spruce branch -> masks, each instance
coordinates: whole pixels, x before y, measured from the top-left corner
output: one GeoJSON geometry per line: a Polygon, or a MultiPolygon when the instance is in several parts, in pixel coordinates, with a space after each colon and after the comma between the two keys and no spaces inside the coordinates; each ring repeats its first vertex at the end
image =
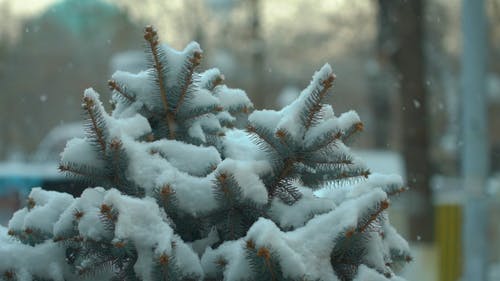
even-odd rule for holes
{"type": "Polygon", "coordinates": [[[293,177],[290,177],[294,169],[294,166],[298,159],[292,158],[288,158],[283,161],[284,163],[283,167],[273,183],[268,187],[268,192],[270,199],[277,195],[284,202],[290,206],[301,198],[301,194],[294,185],[294,181],[293,177]]]}
{"type": "Polygon", "coordinates": [[[51,239],[53,235],[49,232],[47,232],[38,228],[32,227],[25,227],[22,229],[9,229],[8,231],[8,235],[11,236],[15,237],[24,244],[27,244],[31,246],[34,246],[42,243],[49,239],[51,239]]]}
{"type": "Polygon", "coordinates": [[[182,90],[177,103],[174,113],[175,117],[177,115],[185,100],[188,91],[188,87],[191,85],[195,68],[200,64],[202,56],[201,52],[195,51],[192,57],[188,59],[188,64],[187,69],[188,71],[185,78],[184,79],[185,81],[183,85],[182,90]]]}
{"type": "Polygon", "coordinates": [[[210,113],[215,115],[216,114],[223,111],[225,109],[224,108],[218,105],[213,105],[211,106],[210,106],[195,108],[189,111],[184,112],[183,111],[182,116],[180,112],[178,116],[177,114],[177,119],[185,122],[189,121],[194,120],[210,113]]]}
{"type": "Polygon", "coordinates": [[[81,178],[92,181],[92,179],[97,179],[106,180],[105,176],[100,173],[99,174],[99,169],[88,166],[84,166],[78,165],[74,163],[61,163],[58,168],[59,171],[74,175],[81,178]]]}
{"type": "Polygon", "coordinates": [[[291,280],[284,277],[283,270],[281,267],[279,262],[280,258],[279,256],[270,246],[264,245],[257,248],[257,246],[253,240],[250,239],[245,241],[245,250],[248,261],[249,260],[251,268],[254,274],[254,280],[270,280],[274,281],[281,280],[291,280]]]}
{"type": "Polygon", "coordinates": [[[154,68],[156,73],[156,80],[158,84],[161,98],[162,102],[165,112],[166,124],[169,132],[168,139],[175,139],[175,117],[172,113],[169,108],[169,102],[167,94],[167,90],[163,76],[165,66],[161,63],[159,52],[159,43],[157,33],[157,31],[150,25],[145,28],[144,38],[149,45],[150,52],[151,52],[154,64],[154,68]]]}
{"type": "Polygon", "coordinates": [[[358,122],[354,124],[349,128],[349,129],[342,134],[341,138],[344,143],[348,143],[352,136],[359,132],[363,131],[364,130],[364,126],[362,122],[358,122]]]}
{"type": "Polygon", "coordinates": [[[119,94],[123,97],[129,102],[132,103],[136,101],[135,97],[132,96],[126,93],[126,91],[114,80],[108,80],[108,85],[110,89],[111,90],[119,94]]]}
{"type": "Polygon", "coordinates": [[[338,140],[341,140],[344,134],[340,129],[335,129],[322,134],[326,137],[321,137],[319,138],[310,145],[305,150],[306,153],[309,153],[321,150],[330,146],[331,145],[335,145],[338,140]]]}
{"type": "Polygon", "coordinates": [[[386,190],[386,192],[388,196],[393,196],[398,195],[410,189],[407,187],[398,187],[400,188],[395,188],[388,190],[386,190]]]}
{"type": "Polygon", "coordinates": [[[322,102],[328,93],[328,90],[331,88],[336,77],[334,73],[329,73],[328,77],[324,80],[320,82],[321,88],[314,89],[312,93],[309,97],[306,102],[306,106],[308,107],[308,114],[306,120],[305,126],[306,130],[310,128],[314,122],[318,119],[318,114],[322,107],[322,102]]]}
{"type": "Polygon", "coordinates": [[[264,259],[265,263],[266,266],[271,275],[271,280],[276,280],[275,276],[274,269],[271,264],[271,254],[268,248],[264,247],[260,247],[257,251],[257,257],[260,257],[264,259]]]}
{"type": "Polygon", "coordinates": [[[280,155],[281,153],[279,152],[281,152],[279,148],[274,142],[271,138],[274,135],[263,128],[252,125],[248,125],[246,129],[247,132],[252,136],[254,141],[262,148],[266,151],[280,155]],[[271,150],[268,149],[271,148],[271,150]]]}
{"type": "Polygon", "coordinates": [[[368,227],[378,218],[381,213],[389,207],[389,203],[387,200],[383,200],[385,201],[380,202],[377,207],[376,209],[368,218],[362,225],[358,226],[356,231],[360,233],[361,233],[365,232],[368,227]]]}
{"type": "Polygon", "coordinates": [[[279,141],[281,145],[287,148],[286,150],[290,151],[299,146],[299,145],[294,139],[290,133],[285,129],[281,128],[276,131],[275,136],[279,141]]]}
{"type": "Polygon", "coordinates": [[[96,110],[96,105],[94,99],[89,96],[84,96],[83,101],[82,107],[87,113],[90,119],[91,130],[92,134],[95,138],[101,149],[101,153],[105,153],[106,149],[106,142],[104,137],[103,128],[103,122],[101,113],[96,110]]]}
{"type": "Polygon", "coordinates": [[[105,227],[109,232],[113,233],[115,228],[115,224],[118,218],[118,212],[114,209],[112,205],[104,204],[103,203],[100,207],[99,214],[101,221],[105,227]]]}

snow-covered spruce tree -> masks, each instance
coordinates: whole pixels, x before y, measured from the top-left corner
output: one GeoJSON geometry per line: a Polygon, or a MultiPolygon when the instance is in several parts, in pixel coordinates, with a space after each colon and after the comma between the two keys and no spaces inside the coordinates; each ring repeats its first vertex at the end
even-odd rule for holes
{"type": "Polygon", "coordinates": [[[386,212],[391,196],[404,190],[401,179],[396,176],[373,175],[353,156],[345,144],[363,127],[356,113],[351,111],[335,117],[331,105],[322,104],[336,78],[328,64],[318,71],[296,101],[280,110],[255,110],[244,92],[223,85],[223,77],[217,69],[196,72],[203,53],[197,43],[191,43],[181,52],[159,44],[156,31],[148,26],[144,35],[150,68],[137,74],[117,71],[109,82],[112,93],[112,114],[106,112],[94,89],[85,90],[82,106],[88,118],[86,137],[70,140],[63,152],[60,169],[70,176],[98,187],[86,189],[80,198],[34,187],[24,208],[16,212],[5,229],[0,229],[0,273],[4,280],[398,280],[394,272],[410,259],[408,246],[390,224],[386,212]]]}

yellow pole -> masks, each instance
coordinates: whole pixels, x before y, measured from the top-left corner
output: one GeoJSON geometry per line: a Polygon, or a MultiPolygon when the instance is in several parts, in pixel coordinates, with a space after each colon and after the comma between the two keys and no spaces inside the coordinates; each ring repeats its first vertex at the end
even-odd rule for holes
{"type": "Polygon", "coordinates": [[[439,281],[457,281],[461,277],[462,259],[462,250],[461,243],[462,239],[461,235],[462,223],[462,208],[460,204],[440,204],[436,205],[436,213],[435,226],[437,245],[439,266],[438,267],[439,281]]]}

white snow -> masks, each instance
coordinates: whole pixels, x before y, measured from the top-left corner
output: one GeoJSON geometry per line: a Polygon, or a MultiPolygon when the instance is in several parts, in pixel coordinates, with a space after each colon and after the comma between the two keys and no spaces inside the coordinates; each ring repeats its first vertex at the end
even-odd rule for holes
{"type": "Polygon", "coordinates": [[[74,214],[78,211],[83,213],[83,215],[78,222],[77,228],[81,236],[91,238],[97,241],[99,241],[107,235],[105,228],[100,219],[100,207],[104,199],[105,191],[102,187],[95,188],[91,188],[85,189],[80,197],[72,202],[70,206],[60,214],[60,219],[54,224],[54,236],[63,236],[72,230],[75,219],[74,214]]]}
{"type": "Polygon", "coordinates": [[[239,89],[231,89],[224,85],[221,85],[215,89],[214,95],[219,99],[222,106],[225,110],[232,111],[242,107],[246,107],[250,108],[254,106],[249,99],[244,91],[239,89]]]}
{"type": "Polygon", "coordinates": [[[104,164],[98,160],[97,154],[95,149],[86,138],[73,138],[67,142],[66,146],[61,155],[61,163],[78,163],[84,165],[96,167],[102,166],[104,164]]]}
{"type": "Polygon", "coordinates": [[[280,121],[282,117],[280,113],[276,111],[272,110],[257,110],[259,111],[254,111],[248,118],[250,123],[253,124],[257,124],[261,126],[263,126],[270,129],[274,131],[280,121]]]}
{"type": "Polygon", "coordinates": [[[239,130],[227,130],[226,133],[226,138],[223,139],[223,146],[224,156],[236,160],[263,160],[267,159],[266,154],[258,149],[258,146],[252,141],[247,133],[243,131],[239,130]]]}
{"type": "MultiPolygon", "coordinates": [[[[205,178],[196,177],[179,170],[168,161],[159,155],[150,153],[150,145],[136,142],[124,143],[127,149],[129,159],[128,176],[145,189],[146,194],[152,195],[153,189],[169,185],[175,190],[180,208],[189,213],[194,214],[206,212],[216,207],[216,202],[213,196],[211,187],[212,185],[213,175],[205,178]]],[[[206,153],[211,149],[200,149],[199,156],[203,157],[202,154],[216,156],[212,152],[206,153]]],[[[182,166],[182,162],[178,163],[182,166]]]]}
{"type": "Polygon", "coordinates": [[[409,244],[408,243],[402,236],[398,234],[396,230],[393,226],[389,224],[389,220],[387,218],[387,222],[384,225],[383,229],[385,236],[385,241],[387,245],[387,247],[389,247],[395,250],[399,250],[401,252],[399,253],[404,253],[409,254],[410,252],[409,244]]]}
{"type": "Polygon", "coordinates": [[[169,79],[168,78],[168,83],[167,87],[180,86],[177,77],[169,77],[179,73],[184,64],[188,59],[192,58],[195,52],[203,53],[197,42],[190,42],[182,51],[178,51],[170,47],[166,44],[162,44],[160,47],[165,55],[165,58],[168,63],[168,71],[167,75],[169,79]]]}
{"type": "MultiPolygon", "coordinates": [[[[0,257],[5,257],[0,259],[0,272],[5,272],[9,270],[14,270],[18,279],[22,281],[32,280],[32,275],[57,281],[70,280],[77,280],[77,277],[73,275],[71,269],[67,264],[65,258],[65,250],[64,248],[49,240],[34,247],[26,245],[5,236],[5,234],[0,234],[0,257]]],[[[5,230],[0,230],[2,233],[5,230]]]]}
{"type": "Polygon", "coordinates": [[[188,135],[193,138],[197,139],[203,142],[204,144],[206,141],[206,137],[204,133],[200,122],[195,121],[195,122],[191,123],[193,124],[189,127],[188,131],[188,135]]]}
{"type": "Polygon", "coordinates": [[[267,203],[268,197],[267,189],[260,178],[263,174],[270,172],[271,168],[267,161],[245,161],[241,160],[225,159],[217,168],[217,172],[220,173],[227,172],[228,174],[233,175],[238,184],[241,189],[243,197],[252,200],[257,203],[263,204],[267,203]]]}
{"type": "Polygon", "coordinates": [[[300,187],[299,190],[302,196],[297,202],[290,206],[277,199],[273,199],[270,211],[270,217],[282,227],[286,229],[290,228],[294,229],[302,226],[315,214],[328,212],[336,206],[332,200],[315,196],[309,188],[300,187]]]}
{"type": "Polygon", "coordinates": [[[219,238],[216,227],[212,227],[212,228],[207,236],[198,240],[188,243],[195,252],[201,257],[207,248],[211,247],[213,244],[219,241],[219,238]]]}
{"type": "Polygon", "coordinates": [[[156,180],[156,186],[161,186],[170,185],[175,191],[175,195],[178,200],[179,206],[182,210],[194,216],[201,215],[216,208],[217,204],[212,191],[213,181],[213,174],[210,175],[204,178],[194,177],[182,172],[176,171],[170,168],[170,171],[165,171],[158,176],[156,180]]]}
{"type": "MultiPolygon", "coordinates": [[[[343,132],[345,131],[355,124],[360,122],[360,119],[358,115],[355,111],[349,111],[340,115],[338,118],[333,116],[329,116],[329,111],[324,111],[326,116],[323,117],[326,119],[319,124],[311,128],[306,132],[304,140],[306,146],[310,146],[326,132],[343,132]],[[325,117],[329,117],[328,119],[325,117]]],[[[332,135],[328,137],[333,137],[332,135]]]]}
{"type": "MultiPolygon", "coordinates": [[[[17,212],[9,224],[9,228],[15,230],[23,230],[27,227],[40,229],[57,235],[62,234],[72,226],[73,220],[77,223],[80,235],[88,239],[100,240],[104,232],[109,231],[100,226],[96,227],[89,224],[101,225],[97,212],[99,205],[106,204],[116,211],[118,215],[113,236],[116,241],[131,241],[134,245],[138,255],[138,259],[134,266],[135,273],[143,280],[151,280],[151,266],[153,259],[162,254],[175,255],[179,267],[186,273],[202,277],[203,271],[197,254],[175,234],[169,224],[164,212],[160,209],[152,197],[136,198],[121,194],[118,190],[114,189],[106,191],[102,188],[86,189],[80,198],[74,199],[68,194],[42,190],[36,187],[29,196],[37,203],[30,211],[25,208],[17,212]],[[76,220],[73,214],[77,210],[83,213],[82,217],[76,220]]],[[[0,259],[0,270],[16,269],[16,273],[28,270],[27,275],[35,274],[41,277],[53,278],[55,280],[75,280],[65,260],[65,248],[58,245],[50,239],[45,242],[32,247],[22,244],[8,238],[5,233],[5,229],[0,228],[0,256],[14,256],[10,259],[0,259]]]]}
{"type": "Polygon", "coordinates": [[[354,281],[368,281],[366,280],[375,281],[389,281],[396,280],[392,278],[390,279],[386,278],[385,276],[379,273],[375,270],[366,266],[367,265],[362,265],[358,267],[358,272],[354,281]]]}
{"type": "Polygon", "coordinates": [[[206,70],[202,73],[200,75],[200,86],[203,88],[207,87],[209,83],[211,83],[214,78],[218,76],[220,77],[223,76],[218,68],[212,68],[206,70]]]}
{"type": "Polygon", "coordinates": [[[116,81],[119,85],[123,85],[124,89],[128,95],[133,95],[136,101],[131,106],[123,104],[117,96],[113,96],[112,100],[116,103],[116,107],[113,112],[112,116],[116,118],[133,116],[140,110],[143,105],[150,109],[152,109],[163,105],[155,103],[154,95],[153,94],[155,90],[155,84],[151,83],[152,75],[152,70],[142,71],[136,74],[122,71],[117,71],[112,75],[112,79],[116,81]],[[148,94],[138,94],[140,93],[150,93],[148,94]]]}
{"type": "Polygon", "coordinates": [[[221,131],[222,128],[217,117],[213,114],[209,113],[199,117],[194,120],[191,125],[188,131],[189,136],[196,138],[202,141],[202,142],[206,142],[206,137],[204,129],[213,132],[221,131]]]}
{"type": "Polygon", "coordinates": [[[151,132],[151,128],[147,119],[141,115],[135,114],[134,116],[127,118],[122,118],[118,119],[107,117],[107,127],[109,131],[109,135],[110,139],[117,138],[119,139],[125,136],[135,139],[145,135],[151,132]]]}
{"type": "Polygon", "coordinates": [[[17,231],[23,231],[28,228],[35,230],[39,230],[45,233],[53,233],[53,226],[59,218],[60,213],[66,209],[71,204],[73,197],[66,193],[42,190],[40,187],[32,188],[29,198],[31,198],[35,203],[34,207],[30,210],[26,208],[17,211],[9,222],[9,229],[17,231]]]}
{"type": "Polygon", "coordinates": [[[143,280],[152,280],[151,273],[151,264],[155,253],[158,256],[164,253],[171,254],[172,252],[171,242],[173,238],[173,230],[167,223],[154,199],[150,198],[140,199],[122,195],[117,190],[113,189],[106,192],[104,203],[116,210],[119,213],[115,228],[115,239],[126,241],[131,241],[134,245],[138,255],[138,259],[134,267],[136,274],[143,280]]]}
{"type": "Polygon", "coordinates": [[[171,164],[181,171],[183,171],[192,174],[200,174],[208,169],[208,165],[217,165],[222,161],[219,152],[213,147],[197,146],[174,140],[160,140],[147,144],[151,151],[159,151],[168,161],[171,164]],[[192,160],[196,158],[196,162],[192,160]]]}
{"type": "Polygon", "coordinates": [[[195,94],[191,96],[190,96],[188,101],[186,101],[189,108],[193,108],[208,107],[219,105],[219,99],[218,99],[208,90],[200,88],[197,88],[195,94]]]}
{"type": "Polygon", "coordinates": [[[201,263],[204,271],[207,277],[215,277],[216,271],[216,262],[222,257],[227,264],[224,269],[224,280],[243,280],[253,275],[250,266],[250,265],[245,255],[245,242],[242,238],[238,240],[234,240],[226,241],[215,249],[207,248],[201,259],[201,263]]]}

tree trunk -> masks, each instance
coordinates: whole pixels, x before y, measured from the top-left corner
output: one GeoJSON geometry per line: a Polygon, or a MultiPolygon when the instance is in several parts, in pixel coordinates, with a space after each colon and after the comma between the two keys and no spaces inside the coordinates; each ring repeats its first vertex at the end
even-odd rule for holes
{"type": "Polygon", "coordinates": [[[425,70],[423,18],[424,0],[414,0],[410,1],[394,0],[398,20],[393,22],[397,28],[398,44],[398,49],[394,57],[395,65],[400,75],[400,89],[402,105],[402,118],[403,150],[408,182],[411,189],[410,212],[410,239],[431,242],[433,238],[433,213],[432,194],[430,186],[431,166],[429,151],[429,131],[428,112],[425,83],[425,70]]]}
{"type": "Polygon", "coordinates": [[[374,131],[374,144],[376,148],[386,148],[390,145],[391,135],[391,121],[393,117],[391,114],[392,105],[390,99],[391,95],[395,92],[391,88],[391,84],[394,74],[391,67],[391,59],[394,55],[397,35],[396,32],[396,26],[393,22],[395,17],[395,9],[393,4],[393,0],[378,0],[378,5],[377,26],[378,30],[376,46],[376,56],[375,67],[369,68],[369,76],[371,88],[370,97],[370,102],[374,116],[378,121],[373,123],[374,131]]]}

